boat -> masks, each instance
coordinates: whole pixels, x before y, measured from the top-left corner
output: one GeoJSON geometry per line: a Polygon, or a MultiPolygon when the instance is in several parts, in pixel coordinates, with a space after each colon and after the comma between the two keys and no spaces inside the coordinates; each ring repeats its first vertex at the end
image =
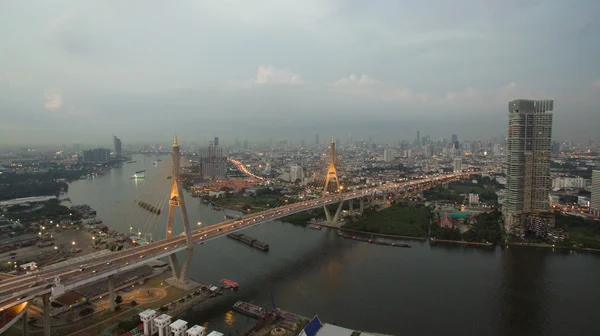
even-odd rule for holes
{"type": "Polygon", "coordinates": [[[234,219],[238,217],[232,215],[226,214],[224,215],[226,219],[234,219]]]}
{"type": "Polygon", "coordinates": [[[235,289],[239,288],[239,284],[235,281],[224,278],[220,281],[221,286],[226,289],[231,289],[229,288],[235,289]]]}
{"type": "Polygon", "coordinates": [[[217,206],[213,206],[213,210],[219,211],[223,209],[217,206]]]}
{"type": "Polygon", "coordinates": [[[161,210],[145,202],[140,201],[139,203],[138,201],[138,205],[146,210],[156,214],[160,216],[161,210]]]}
{"type": "Polygon", "coordinates": [[[308,227],[312,229],[319,230],[323,229],[322,228],[321,226],[314,224],[309,224],[308,227]]]}
{"type": "Polygon", "coordinates": [[[160,159],[155,160],[158,162],[159,162],[163,161],[160,159]]]}
{"type": "Polygon", "coordinates": [[[257,319],[262,317],[263,316],[267,313],[265,309],[259,306],[249,303],[241,301],[237,301],[233,306],[233,310],[250,317],[257,318],[257,319]]]}
{"type": "Polygon", "coordinates": [[[145,177],[144,173],[137,173],[133,175],[132,174],[131,179],[144,179],[145,177]]]}
{"type": "Polygon", "coordinates": [[[157,165],[157,161],[154,161],[153,165],[156,166],[157,165]]]}
{"type": "Polygon", "coordinates": [[[257,248],[263,251],[268,252],[270,248],[269,246],[270,245],[257,240],[255,240],[254,242],[253,240],[252,246],[257,248]]]}
{"type": "Polygon", "coordinates": [[[147,170],[141,170],[139,171],[134,172],[137,174],[140,173],[143,173],[147,170]]]}
{"type": "Polygon", "coordinates": [[[252,237],[239,233],[230,233],[226,236],[246,244],[265,252],[268,252],[270,248],[268,244],[260,241],[252,237]]]}

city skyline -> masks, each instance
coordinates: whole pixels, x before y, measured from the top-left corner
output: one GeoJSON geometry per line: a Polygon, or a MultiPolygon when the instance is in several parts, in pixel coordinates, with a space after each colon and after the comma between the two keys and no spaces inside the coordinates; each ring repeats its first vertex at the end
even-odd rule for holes
{"type": "Polygon", "coordinates": [[[2,41],[6,52],[0,54],[0,144],[66,143],[104,141],[106,129],[123,136],[127,143],[153,142],[156,132],[177,133],[187,139],[208,132],[230,139],[239,134],[259,140],[269,137],[304,137],[316,133],[352,133],[356,138],[377,134],[413,134],[416,129],[437,139],[450,130],[465,139],[503,133],[505,102],[518,97],[537,99],[556,98],[555,128],[557,139],[579,140],[592,136],[599,125],[596,115],[600,88],[599,48],[593,33],[600,22],[591,14],[600,7],[598,2],[587,0],[572,4],[559,1],[513,1],[495,2],[465,1],[459,5],[439,0],[425,5],[415,2],[364,5],[358,2],[324,2],[311,0],[284,5],[270,0],[251,6],[243,2],[185,2],[177,6],[145,3],[142,16],[137,5],[60,1],[50,4],[8,3],[0,5],[0,28],[11,33],[2,41]],[[525,50],[543,45],[560,49],[524,57],[512,50],[525,50]],[[577,67],[585,71],[573,71],[573,50],[577,50],[577,67]],[[538,25],[539,21],[568,22],[564,25],[538,25]],[[462,15],[467,7],[472,15],[462,15]]]}

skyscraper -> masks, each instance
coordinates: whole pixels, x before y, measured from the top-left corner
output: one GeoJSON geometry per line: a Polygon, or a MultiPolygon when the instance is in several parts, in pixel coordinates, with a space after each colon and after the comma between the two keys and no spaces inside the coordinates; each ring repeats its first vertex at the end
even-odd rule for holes
{"type": "Polygon", "coordinates": [[[531,100],[517,99],[509,102],[508,138],[506,150],[507,158],[507,190],[503,208],[506,232],[511,235],[523,236],[525,232],[531,232],[538,236],[544,236],[554,225],[553,217],[544,214],[548,209],[548,195],[551,184],[550,173],[550,162],[553,109],[554,100],[531,100]]]}
{"type": "Polygon", "coordinates": [[[113,135],[114,154],[115,154],[116,157],[121,157],[122,153],[122,144],[120,139],[113,135]]]}
{"type": "Polygon", "coordinates": [[[316,134],[315,145],[315,147],[319,147],[319,134],[316,134]]]}
{"type": "Polygon", "coordinates": [[[420,132],[419,129],[417,129],[416,142],[415,144],[418,146],[422,145],[421,144],[420,132]]]}
{"type": "Polygon", "coordinates": [[[454,143],[456,143],[458,140],[458,135],[454,134],[452,134],[451,138],[451,142],[454,143]]]}
{"type": "Polygon", "coordinates": [[[462,158],[460,157],[455,157],[453,161],[453,170],[454,172],[458,172],[462,171],[462,158]]]}
{"type": "Polygon", "coordinates": [[[591,213],[597,216],[600,216],[600,170],[593,170],[592,177],[591,197],[590,210],[591,213]]]}
{"type": "Polygon", "coordinates": [[[212,179],[226,177],[227,167],[227,158],[224,154],[222,148],[218,146],[219,142],[218,137],[215,137],[213,141],[210,141],[208,148],[200,148],[199,159],[201,172],[203,178],[210,178],[212,179]]]}
{"type": "Polygon", "coordinates": [[[393,160],[394,158],[394,150],[392,149],[385,149],[383,154],[384,160],[385,162],[389,162],[393,160]]]}

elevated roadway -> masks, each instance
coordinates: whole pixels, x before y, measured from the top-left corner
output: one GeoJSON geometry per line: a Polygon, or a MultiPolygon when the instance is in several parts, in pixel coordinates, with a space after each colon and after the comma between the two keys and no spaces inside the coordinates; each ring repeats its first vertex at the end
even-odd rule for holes
{"type": "MultiPolygon", "coordinates": [[[[111,253],[101,253],[80,259],[77,264],[70,262],[41,269],[33,273],[0,281],[0,312],[11,307],[40,296],[55,295],[137,267],[187,249],[186,238],[183,234],[145,245],[111,253]]],[[[453,173],[434,176],[423,179],[383,185],[340,194],[331,194],[319,199],[312,199],[259,212],[242,216],[235,219],[228,220],[193,231],[192,238],[194,244],[200,244],[220,237],[274,220],[297,213],[353,199],[357,199],[370,196],[378,192],[393,192],[397,193],[448,181],[469,175],[469,173],[453,173]]]]}

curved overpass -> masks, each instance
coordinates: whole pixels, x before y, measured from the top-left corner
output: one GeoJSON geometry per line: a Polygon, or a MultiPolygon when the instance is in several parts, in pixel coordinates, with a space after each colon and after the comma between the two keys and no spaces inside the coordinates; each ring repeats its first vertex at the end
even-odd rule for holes
{"type": "MultiPolygon", "coordinates": [[[[33,274],[24,275],[9,279],[0,282],[0,309],[6,309],[29,300],[33,298],[47,294],[55,295],[137,267],[147,263],[187,249],[186,238],[183,234],[149,244],[120,251],[91,256],[86,261],[78,260],[55,266],[53,269],[41,270],[33,274]],[[52,282],[57,278],[61,279],[59,284],[52,282]]],[[[199,244],[270,221],[301,212],[348,200],[360,198],[372,195],[377,192],[395,192],[410,191],[423,186],[430,186],[434,183],[442,183],[469,175],[471,173],[453,173],[441,175],[419,180],[390,184],[364,189],[342,194],[332,194],[323,198],[308,200],[252,214],[245,215],[235,219],[225,221],[196,230],[192,232],[192,240],[194,244],[199,244]]]]}
{"type": "MultiPolygon", "coordinates": [[[[24,302],[5,309],[0,310],[0,334],[4,333],[4,332],[18,321],[26,312],[29,302],[24,302]]],[[[5,280],[16,277],[14,275],[6,274],[0,274],[0,279],[5,280]]]]}

